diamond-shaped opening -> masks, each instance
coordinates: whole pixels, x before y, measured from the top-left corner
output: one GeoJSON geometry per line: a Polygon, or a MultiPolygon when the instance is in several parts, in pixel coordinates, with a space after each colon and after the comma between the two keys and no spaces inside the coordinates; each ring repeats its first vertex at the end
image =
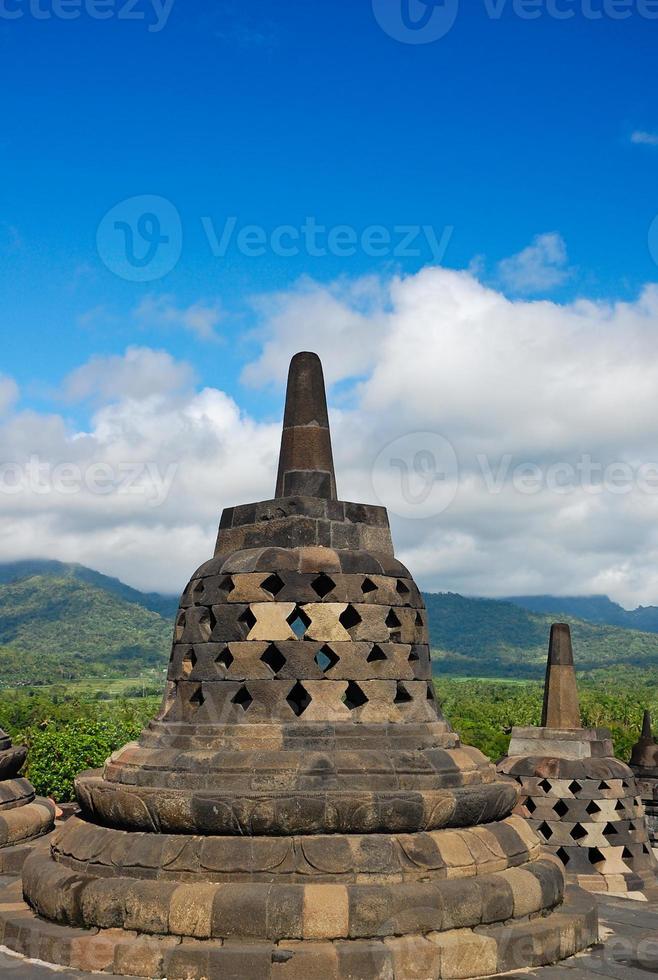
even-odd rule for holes
{"type": "Polygon", "coordinates": [[[189,700],[191,705],[195,706],[197,708],[201,707],[204,703],[205,699],[202,688],[203,687],[199,686],[192,695],[189,700]]]}
{"type": "Polygon", "coordinates": [[[557,850],[556,854],[563,864],[565,866],[569,864],[570,858],[568,853],[565,848],[561,847],[557,850]]]}
{"type": "Polygon", "coordinates": [[[362,706],[368,702],[368,698],[367,697],[359,685],[355,681],[350,681],[345,692],[342,699],[344,704],[349,710],[353,710],[362,706]]]}
{"type": "Polygon", "coordinates": [[[386,661],[387,659],[386,655],[382,649],[378,644],[373,644],[373,646],[367,657],[367,662],[370,663],[377,662],[386,661]]]}
{"type": "Polygon", "coordinates": [[[537,829],[538,831],[545,840],[549,840],[553,836],[553,832],[551,828],[548,823],[544,821],[539,826],[537,829]]]}
{"type": "Polygon", "coordinates": [[[587,814],[592,816],[597,814],[601,812],[601,808],[597,803],[593,800],[588,803],[586,810],[587,814]]]}
{"type": "Polygon", "coordinates": [[[409,703],[413,700],[412,695],[408,691],[402,682],[397,682],[396,695],[394,699],[394,703],[397,704],[409,703]]]}
{"type": "Polygon", "coordinates": [[[235,584],[231,576],[226,576],[220,584],[220,590],[225,592],[229,595],[235,588],[235,584]]]}
{"type": "Polygon", "coordinates": [[[297,717],[301,716],[309,706],[312,700],[311,696],[301,683],[298,680],[289,693],[286,699],[292,710],[297,717]]]}
{"type": "Polygon", "coordinates": [[[262,655],[260,659],[264,663],[276,674],[281,670],[286,663],[286,659],[278,648],[274,644],[270,644],[262,655]]]}
{"type": "Polygon", "coordinates": [[[350,603],[340,615],[339,620],[342,626],[347,630],[354,628],[362,622],[362,618],[354,607],[350,603]]]}
{"type": "Polygon", "coordinates": [[[224,647],[222,651],[218,655],[215,659],[215,663],[223,667],[228,670],[234,661],[234,658],[230,651],[228,647],[224,647]]]}
{"type": "Polygon", "coordinates": [[[413,662],[417,662],[421,659],[420,658],[416,650],[412,648],[408,658],[408,662],[412,663],[413,662]]]}
{"type": "Polygon", "coordinates": [[[247,711],[253,702],[253,698],[245,685],[243,685],[237,692],[232,699],[232,703],[240,707],[245,711],[247,711]]]}
{"type": "Polygon", "coordinates": [[[287,621],[296,637],[301,640],[305,635],[311,623],[310,619],[304,611],[298,605],[289,616],[287,621]]]}
{"type": "Polygon", "coordinates": [[[335,583],[326,573],[322,573],[310,583],[312,588],[320,598],[323,598],[331,592],[335,587],[335,583]]]}
{"type": "Polygon", "coordinates": [[[625,811],[625,805],[624,803],[621,799],[616,801],[615,808],[615,812],[620,812],[625,811]]]}
{"type": "Polygon", "coordinates": [[[248,608],[242,613],[239,618],[239,622],[243,623],[247,628],[250,632],[257,621],[256,617],[250,607],[246,607],[248,608]]]}
{"type": "Polygon", "coordinates": [[[601,864],[605,861],[605,857],[598,847],[592,847],[588,849],[588,858],[590,863],[595,866],[601,864]]]}
{"type": "Polygon", "coordinates": [[[525,806],[529,814],[534,813],[537,808],[532,798],[527,798],[526,803],[525,801],[525,806]]]}
{"type": "Polygon", "coordinates": [[[325,673],[332,669],[339,661],[340,659],[332,649],[327,644],[319,650],[314,659],[319,668],[325,673]]]}
{"type": "Polygon", "coordinates": [[[576,823],[570,832],[571,838],[576,841],[582,839],[587,836],[587,830],[580,823],[576,823]]]}
{"type": "Polygon", "coordinates": [[[570,783],[568,788],[571,793],[575,795],[582,791],[582,785],[577,781],[575,780],[570,783]]]}
{"type": "Polygon", "coordinates": [[[565,816],[569,812],[569,808],[563,800],[559,800],[553,807],[553,811],[561,818],[565,816]]]}
{"type": "Polygon", "coordinates": [[[363,594],[367,594],[371,592],[376,591],[378,587],[375,584],[370,578],[366,577],[363,581],[361,586],[361,590],[363,594]]]}
{"type": "Polygon", "coordinates": [[[552,789],[552,784],[547,779],[543,779],[538,785],[545,793],[549,793],[552,789]]]}
{"type": "Polygon", "coordinates": [[[207,607],[204,607],[199,617],[199,627],[203,629],[206,639],[209,639],[216,625],[216,618],[213,613],[211,608],[207,607]]]}
{"type": "Polygon", "coordinates": [[[401,596],[407,596],[410,591],[408,587],[402,580],[398,580],[396,586],[396,592],[401,596]]]}
{"type": "Polygon", "coordinates": [[[284,587],[285,584],[278,574],[274,573],[265,579],[261,584],[261,589],[274,597],[279,594],[284,587]]]}
{"type": "Polygon", "coordinates": [[[599,790],[608,790],[610,789],[609,784],[605,781],[601,781],[599,784],[599,790]]]}
{"type": "Polygon", "coordinates": [[[615,825],[609,822],[605,826],[602,834],[606,837],[613,837],[618,836],[618,830],[615,825]]]}
{"type": "Polygon", "coordinates": [[[624,846],[622,854],[622,860],[627,861],[633,860],[634,856],[628,847],[624,846]]]}
{"type": "Polygon", "coordinates": [[[385,621],[385,625],[386,625],[388,629],[396,629],[400,628],[401,624],[399,619],[393,609],[390,609],[385,621]]]}
{"type": "Polygon", "coordinates": [[[182,664],[183,672],[188,675],[193,670],[196,665],[197,661],[197,657],[193,650],[191,649],[186,652],[186,653],[183,659],[182,664]]]}

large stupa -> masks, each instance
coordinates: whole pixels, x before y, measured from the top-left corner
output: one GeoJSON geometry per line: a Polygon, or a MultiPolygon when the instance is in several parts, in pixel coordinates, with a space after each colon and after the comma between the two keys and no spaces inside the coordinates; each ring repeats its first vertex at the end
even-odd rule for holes
{"type": "MultiPolygon", "coordinates": [[[[24,953],[76,967],[138,976],[178,978],[361,978],[470,978],[558,961],[597,940],[596,914],[590,898],[576,889],[565,903],[561,861],[542,852],[538,838],[525,820],[512,814],[519,791],[478,751],[463,745],[441,715],[432,684],[426,613],[420,593],[406,568],[395,558],[385,508],[337,500],[322,368],[316,354],[302,353],[291,363],[275,500],[227,509],[221,519],[215,557],[195,572],[181,599],[162,708],[137,741],[110,757],[103,771],[83,774],[76,783],[81,815],[66,822],[48,854],[33,854],[25,865],[23,885],[26,904],[0,908],[0,941],[24,953]]],[[[8,888],[4,902],[21,898],[8,888]]]]}

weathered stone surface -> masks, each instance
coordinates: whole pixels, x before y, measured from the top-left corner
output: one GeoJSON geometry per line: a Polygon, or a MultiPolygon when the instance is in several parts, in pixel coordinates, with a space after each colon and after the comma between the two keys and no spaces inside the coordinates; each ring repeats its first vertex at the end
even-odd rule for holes
{"type": "MultiPolygon", "coordinates": [[[[321,367],[315,355],[299,355],[291,366],[276,499],[232,508],[221,517],[215,557],[195,572],[181,599],[161,710],[137,740],[115,753],[100,772],[81,774],[75,786],[82,813],[56,834],[50,853],[33,853],[24,868],[23,887],[27,904],[0,914],[6,944],[17,949],[33,937],[55,962],[98,963],[99,971],[184,978],[352,977],[367,980],[457,977],[498,970],[506,958],[499,938],[511,935],[517,953],[526,939],[528,964],[542,961],[536,943],[561,946],[562,865],[541,855],[539,839],[513,810],[519,797],[515,783],[498,777],[489,759],[462,744],[443,718],[433,689],[426,611],[408,570],[395,559],[385,509],[337,500],[321,367]],[[545,932],[535,933],[531,916],[541,916],[545,932]]],[[[588,911],[574,913],[581,948],[595,938],[588,911]]],[[[628,846],[638,847],[626,810],[628,846]]]]}

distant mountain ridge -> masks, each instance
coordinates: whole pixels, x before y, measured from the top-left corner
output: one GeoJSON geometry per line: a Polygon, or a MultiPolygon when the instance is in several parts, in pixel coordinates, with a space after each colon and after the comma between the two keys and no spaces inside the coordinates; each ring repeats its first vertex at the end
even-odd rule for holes
{"type": "Polygon", "coordinates": [[[533,612],[555,616],[565,613],[591,623],[602,625],[610,625],[647,632],[658,633],[658,606],[639,607],[634,610],[627,610],[604,595],[560,597],[549,595],[509,597],[505,600],[533,612]]]}
{"type": "MultiPolygon", "coordinates": [[[[170,651],[173,621],[178,603],[177,597],[142,593],[113,578],[80,565],[43,560],[0,564],[0,684],[7,686],[43,684],[106,677],[138,677],[143,671],[164,671],[170,651]]],[[[450,593],[425,594],[435,670],[443,676],[539,679],[543,676],[551,621],[559,619],[571,622],[578,669],[583,672],[623,666],[658,670],[658,635],[652,631],[643,632],[623,625],[587,621],[587,616],[607,616],[621,608],[602,597],[593,597],[590,607],[587,599],[557,600],[553,611],[553,597],[522,597],[514,601],[470,598],[450,593]],[[547,606],[536,610],[523,606],[525,601],[547,606]]]]}

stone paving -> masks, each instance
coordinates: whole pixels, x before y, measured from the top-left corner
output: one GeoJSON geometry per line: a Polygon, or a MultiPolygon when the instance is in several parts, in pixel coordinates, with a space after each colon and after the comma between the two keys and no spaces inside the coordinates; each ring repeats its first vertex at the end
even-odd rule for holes
{"type": "MultiPolygon", "coordinates": [[[[603,895],[598,897],[601,934],[605,942],[556,966],[506,974],[512,980],[525,980],[532,977],[538,980],[600,980],[605,977],[620,980],[649,980],[658,974],[658,899],[646,903],[625,898],[603,895]]],[[[12,980],[77,980],[100,975],[86,973],[29,962],[0,950],[0,977],[12,980]]],[[[240,980],[259,980],[259,977],[241,977],[240,980]]],[[[405,976],[394,980],[413,980],[405,976]]],[[[419,974],[414,980],[424,980],[419,974]]]]}

